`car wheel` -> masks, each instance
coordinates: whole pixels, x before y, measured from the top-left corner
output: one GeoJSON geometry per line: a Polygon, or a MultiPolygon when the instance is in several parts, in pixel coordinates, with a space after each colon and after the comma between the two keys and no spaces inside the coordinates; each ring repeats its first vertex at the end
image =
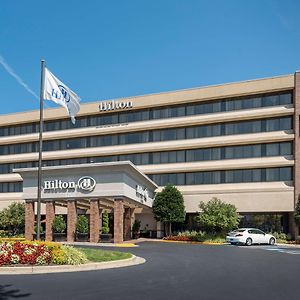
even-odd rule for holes
{"type": "Polygon", "coordinates": [[[251,246],[252,244],[252,239],[251,238],[247,238],[246,241],[245,245],[247,246],[251,246]]]}
{"type": "Polygon", "coordinates": [[[274,238],[270,238],[269,243],[269,245],[274,245],[275,243],[275,239],[274,238]]]}
{"type": "Polygon", "coordinates": [[[234,242],[231,242],[231,245],[236,245],[238,243],[234,242]]]}

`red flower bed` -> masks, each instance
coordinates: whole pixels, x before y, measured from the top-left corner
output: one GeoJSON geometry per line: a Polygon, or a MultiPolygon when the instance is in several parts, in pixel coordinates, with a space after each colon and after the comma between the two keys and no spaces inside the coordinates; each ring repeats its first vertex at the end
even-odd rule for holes
{"type": "Polygon", "coordinates": [[[178,241],[193,241],[190,237],[184,236],[167,236],[169,237],[164,237],[163,240],[167,240],[178,241]]]}
{"type": "Polygon", "coordinates": [[[4,265],[19,264],[41,265],[45,264],[49,264],[51,260],[51,251],[46,245],[42,244],[28,244],[17,242],[4,242],[0,244],[0,266],[4,265]]]}

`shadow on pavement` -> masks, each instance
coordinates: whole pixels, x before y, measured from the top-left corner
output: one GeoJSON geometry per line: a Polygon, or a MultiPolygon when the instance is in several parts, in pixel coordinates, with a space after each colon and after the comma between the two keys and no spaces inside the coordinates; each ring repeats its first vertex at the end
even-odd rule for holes
{"type": "Polygon", "coordinates": [[[13,285],[0,285],[0,300],[5,300],[15,298],[23,298],[28,297],[32,294],[28,293],[21,293],[19,289],[16,289],[11,286],[13,285]]]}

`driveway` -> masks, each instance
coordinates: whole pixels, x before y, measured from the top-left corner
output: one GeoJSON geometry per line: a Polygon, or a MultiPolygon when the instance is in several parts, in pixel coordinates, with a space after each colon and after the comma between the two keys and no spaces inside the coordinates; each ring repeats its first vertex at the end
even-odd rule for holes
{"type": "Polygon", "coordinates": [[[237,247],[229,245],[217,246],[152,242],[145,242],[136,248],[116,249],[122,251],[130,252],[147,259],[146,264],[124,268],[84,272],[37,275],[0,276],[0,299],[63,299],[136,299],[140,300],[153,299],[280,299],[299,299],[300,291],[300,255],[291,255],[285,252],[277,251],[268,251],[264,248],[256,247],[237,247]]]}

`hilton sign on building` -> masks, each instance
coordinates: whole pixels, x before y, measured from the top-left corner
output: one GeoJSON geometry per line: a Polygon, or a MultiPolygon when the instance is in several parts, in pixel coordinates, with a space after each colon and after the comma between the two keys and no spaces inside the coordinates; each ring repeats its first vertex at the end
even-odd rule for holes
{"type": "MultiPolygon", "coordinates": [[[[72,201],[76,201],[77,213],[85,213],[91,217],[91,210],[95,212],[94,199],[98,199],[98,206],[112,213],[120,208],[113,207],[122,198],[124,211],[124,222],[129,220],[129,208],[134,210],[134,218],[141,220],[141,228],[156,234],[161,228],[154,219],[151,210],[154,190],[159,191],[168,183],[176,185],[183,195],[187,217],[183,228],[192,229],[196,227],[195,221],[200,201],[206,202],[215,197],[235,205],[242,216],[241,226],[258,227],[267,231],[283,231],[298,235],[298,230],[293,217],[300,190],[300,166],[298,156],[300,152],[299,131],[300,89],[300,72],[289,75],[148,95],[82,104],[75,127],[67,118],[63,108],[45,109],[43,164],[47,170],[47,176],[43,178],[44,217],[50,202],[55,202],[55,212],[67,215],[72,201]],[[108,166],[105,172],[98,172],[99,164],[116,164],[129,161],[135,170],[147,178],[146,182],[133,181],[124,175],[112,173],[108,166]],[[83,189],[93,183],[85,175],[95,179],[96,184],[92,192],[83,189]],[[79,166],[85,170],[73,176],[79,166]],[[153,183],[150,187],[146,185],[147,180],[153,183]],[[77,180],[86,177],[82,184],[77,180]]],[[[39,111],[33,111],[0,116],[0,210],[14,201],[25,201],[30,203],[36,199],[35,174],[13,169],[36,167],[38,158],[38,131],[39,111]]]]}

